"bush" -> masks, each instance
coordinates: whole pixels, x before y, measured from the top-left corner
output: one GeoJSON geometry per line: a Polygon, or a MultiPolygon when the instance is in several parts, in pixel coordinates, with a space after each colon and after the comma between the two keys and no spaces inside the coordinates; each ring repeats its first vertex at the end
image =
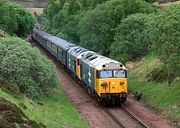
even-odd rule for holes
{"type": "Polygon", "coordinates": [[[134,60],[145,55],[148,51],[149,43],[147,39],[147,37],[144,31],[146,22],[150,19],[148,14],[134,14],[122,20],[121,24],[118,27],[117,26],[115,38],[114,36],[115,41],[111,46],[111,57],[121,61],[134,60]]]}
{"type": "Polygon", "coordinates": [[[176,5],[162,10],[155,15],[154,16],[151,20],[148,21],[147,26],[147,31],[149,38],[150,43],[152,44],[151,49],[152,50],[156,51],[156,53],[161,61],[162,61],[164,70],[168,73],[167,77],[170,83],[175,77],[180,76],[180,62],[179,64],[180,56],[180,37],[179,39],[180,31],[180,5],[176,5]]]}
{"type": "Polygon", "coordinates": [[[49,92],[48,90],[58,85],[58,80],[56,75],[55,68],[52,64],[43,57],[40,54],[37,49],[34,49],[24,41],[22,39],[16,38],[1,38],[0,41],[0,58],[3,58],[0,62],[0,83],[13,83],[18,85],[20,91],[24,93],[28,96],[33,99],[40,99],[45,98],[46,94],[49,92]]]}
{"type": "Polygon", "coordinates": [[[0,10],[1,14],[0,19],[0,28],[7,32],[7,33],[11,35],[16,34],[17,36],[24,37],[28,34],[31,29],[33,29],[35,22],[31,14],[22,7],[19,5],[10,3],[5,1],[1,1],[0,4],[0,10]]]}

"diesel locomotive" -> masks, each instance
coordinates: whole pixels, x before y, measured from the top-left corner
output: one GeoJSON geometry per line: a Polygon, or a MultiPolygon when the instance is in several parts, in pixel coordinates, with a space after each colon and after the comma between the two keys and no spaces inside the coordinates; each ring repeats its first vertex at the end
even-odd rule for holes
{"type": "Polygon", "coordinates": [[[97,98],[98,101],[104,104],[114,103],[123,103],[126,101],[128,89],[127,76],[127,70],[123,64],[110,58],[101,55],[97,53],[72,43],[64,40],[60,38],[47,33],[39,29],[33,29],[31,36],[33,40],[37,42],[45,49],[51,54],[66,67],[67,70],[71,71],[71,72],[82,84],[86,89],[89,94],[97,98]]]}

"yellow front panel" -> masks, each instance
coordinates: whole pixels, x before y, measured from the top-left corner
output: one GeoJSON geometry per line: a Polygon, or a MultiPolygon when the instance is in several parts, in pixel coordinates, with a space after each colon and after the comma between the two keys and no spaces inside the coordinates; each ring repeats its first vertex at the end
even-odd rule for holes
{"type": "Polygon", "coordinates": [[[97,93],[100,97],[101,92],[102,93],[117,93],[126,92],[127,94],[127,78],[105,78],[101,79],[97,79],[96,81],[97,93]],[[104,83],[107,83],[107,85],[108,86],[104,87],[100,85],[104,83]]]}
{"type": "Polygon", "coordinates": [[[79,79],[81,80],[80,71],[80,66],[78,61],[80,60],[76,59],[76,73],[79,79]]]}

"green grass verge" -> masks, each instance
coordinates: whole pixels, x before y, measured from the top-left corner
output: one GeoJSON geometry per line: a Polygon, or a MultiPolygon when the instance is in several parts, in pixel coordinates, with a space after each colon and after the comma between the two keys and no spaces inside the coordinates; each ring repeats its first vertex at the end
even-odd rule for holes
{"type": "Polygon", "coordinates": [[[158,112],[163,116],[167,118],[172,121],[179,122],[180,120],[180,81],[178,77],[170,86],[167,82],[163,82],[161,83],[152,81],[148,82],[146,76],[146,75],[159,65],[159,61],[157,59],[153,58],[153,55],[149,55],[146,59],[145,57],[141,62],[136,62],[135,65],[136,65],[134,69],[131,69],[129,72],[129,92],[132,93],[138,92],[139,93],[143,93],[142,99],[141,100],[148,106],[149,106],[158,112]]]}
{"type": "Polygon", "coordinates": [[[35,121],[40,122],[46,125],[47,127],[48,128],[62,128],[66,127],[71,128],[88,128],[90,127],[88,123],[83,119],[79,113],[75,108],[70,102],[69,100],[62,90],[60,89],[53,95],[50,96],[44,101],[39,102],[41,103],[35,102],[25,97],[23,97],[19,99],[13,97],[0,89],[0,96],[5,98],[6,99],[19,106],[29,118],[35,121]]]}

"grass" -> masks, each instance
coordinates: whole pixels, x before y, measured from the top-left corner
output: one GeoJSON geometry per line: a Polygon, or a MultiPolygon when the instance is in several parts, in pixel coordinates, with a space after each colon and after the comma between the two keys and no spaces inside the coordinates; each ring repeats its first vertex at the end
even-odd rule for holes
{"type": "Polygon", "coordinates": [[[178,77],[170,86],[166,81],[159,83],[161,82],[148,81],[150,82],[148,82],[146,77],[148,73],[152,71],[155,68],[161,65],[160,64],[158,60],[158,59],[153,57],[153,54],[150,54],[150,55],[140,61],[135,63],[135,68],[130,70],[129,73],[129,89],[130,93],[136,93],[134,92],[143,93],[142,101],[148,106],[149,106],[154,109],[158,112],[163,116],[167,118],[172,121],[179,122],[180,120],[180,81],[178,77]]]}
{"type": "Polygon", "coordinates": [[[27,116],[31,119],[44,124],[48,127],[46,128],[62,128],[66,127],[71,128],[88,128],[90,127],[88,123],[82,118],[80,114],[70,102],[69,100],[62,90],[60,89],[53,95],[49,96],[45,101],[37,102],[35,102],[25,97],[23,97],[19,99],[13,97],[0,89],[0,96],[3,97],[8,100],[22,108],[22,109],[27,116]]]}

